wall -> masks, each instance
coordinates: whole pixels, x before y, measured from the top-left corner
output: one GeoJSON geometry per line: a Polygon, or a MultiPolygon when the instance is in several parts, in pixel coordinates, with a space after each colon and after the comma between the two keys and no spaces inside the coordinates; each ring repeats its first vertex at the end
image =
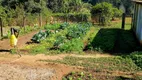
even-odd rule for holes
{"type": "Polygon", "coordinates": [[[136,34],[139,40],[142,40],[142,5],[139,4],[138,11],[137,21],[136,30],[136,34]]]}

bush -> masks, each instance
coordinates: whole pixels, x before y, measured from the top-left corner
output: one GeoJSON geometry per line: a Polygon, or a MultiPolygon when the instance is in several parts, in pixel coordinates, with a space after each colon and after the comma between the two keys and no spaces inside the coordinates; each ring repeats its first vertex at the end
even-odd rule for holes
{"type": "Polygon", "coordinates": [[[116,8],[113,8],[113,15],[114,19],[116,17],[121,17],[123,12],[121,12],[123,11],[116,8]]]}
{"type": "Polygon", "coordinates": [[[64,51],[68,52],[75,51],[82,51],[83,49],[84,44],[83,43],[81,39],[73,39],[69,41],[60,46],[60,51],[64,51]]]}
{"type": "Polygon", "coordinates": [[[130,56],[130,57],[136,65],[142,69],[142,52],[133,52],[130,56]]]}

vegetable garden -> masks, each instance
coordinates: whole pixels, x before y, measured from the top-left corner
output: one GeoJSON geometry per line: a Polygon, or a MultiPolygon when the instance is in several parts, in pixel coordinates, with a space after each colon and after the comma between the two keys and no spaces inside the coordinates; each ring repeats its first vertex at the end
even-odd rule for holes
{"type": "Polygon", "coordinates": [[[0,30],[1,34],[0,39],[0,74],[0,80],[5,78],[13,80],[19,79],[28,80],[26,79],[35,80],[51,80],[53,77],[53,80],[114,80],[142,80],[142,47],[139,43],[135,35],[131,29],[132,18],[127,16],[132,16],[133,10],[132,4],[130,0],[0,0],[0,30]],[[127,15],[126,19],[125,28],[121,30],[121,18],[124,11],[127,15]],[[14,46],[10,46],[8,40],[11,40],[10,45],[13,41],[14,46]],[[23,56],[17,59],[17,53],[23,56]],[[10,28],[16,28],[14,29],[10,31],[10,28]],[[53,71],[50,71],[50,68],[53,68],[53,71]],[[16,36],[12,40],[12,36],[16,36]],[[10,66],[12,68],[5,69],[10,66]],[[17,77],[17,74],[22,75],[17,77]],[[19,37],[15,35],[18,33],[19,37]],[[3,77],[3,71],[5,74],[3,77]],[[19,67],[16,66],[19,65],[19,67]]]}
{"type": "MultiPolygon", "coordinates": [[[[33,36],[31,40],[35,43],[36,43],[40,44],[38,46],[34,46],[34,48],[32,46],[32,49],[35,49],[35,47],[37,47],[41,46],[45,51],[50,50],[55,50],[53,51],[57,50],[56,51],[64,52],[79,51],[79,52],[83,51],[84,46],[83,39],[84,37],[90,29],[91,26],[92,28],[92,24],[90,23],[81,23],[71,24],[64,22],[66,23],[60,24],[45,25],[45,31],[41,31],[33,36]],[[48,45],[45,45],[46,44],[48,45]]],[[[38,50],[36,51],[33,50],[31,51],[38,52],[38,50]]]]}

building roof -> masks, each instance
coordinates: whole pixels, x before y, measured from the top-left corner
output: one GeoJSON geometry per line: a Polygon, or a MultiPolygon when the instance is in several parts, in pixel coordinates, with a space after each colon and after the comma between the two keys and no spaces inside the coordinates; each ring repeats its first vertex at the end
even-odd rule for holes
{"type": "Polygon", "coordinates": [[[142,4],[142,0],[133,0],[131,1],[137,3],[142,4]]]}

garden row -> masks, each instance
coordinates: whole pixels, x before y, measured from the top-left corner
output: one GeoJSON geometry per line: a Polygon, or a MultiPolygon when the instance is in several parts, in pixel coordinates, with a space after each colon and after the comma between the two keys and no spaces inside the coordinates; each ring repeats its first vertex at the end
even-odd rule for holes
{"type": "MultiPolygon", "coordinates": [[[[42,50],[48,51],[46,50],[53,51],[59,51],[64,52],[79,51],[79,52],[83,50],[84,46],[84,44],[82,40],[85,35],[92,25],[91,23],[78,23],[74,24],[65,23],[61,24],[49,24],[45,26],[45,31],[40,31],[39,33],[35,34],[31,40],[36,43],[38,43],[37,45],[42,47],[40,48],[45,48],[42,50]]],[[[35,50],[38,48],[34,47],[34,51],[35,50]]],[[[39,52],[43,52],[41,51],[39,50],[39,52]]]]}

